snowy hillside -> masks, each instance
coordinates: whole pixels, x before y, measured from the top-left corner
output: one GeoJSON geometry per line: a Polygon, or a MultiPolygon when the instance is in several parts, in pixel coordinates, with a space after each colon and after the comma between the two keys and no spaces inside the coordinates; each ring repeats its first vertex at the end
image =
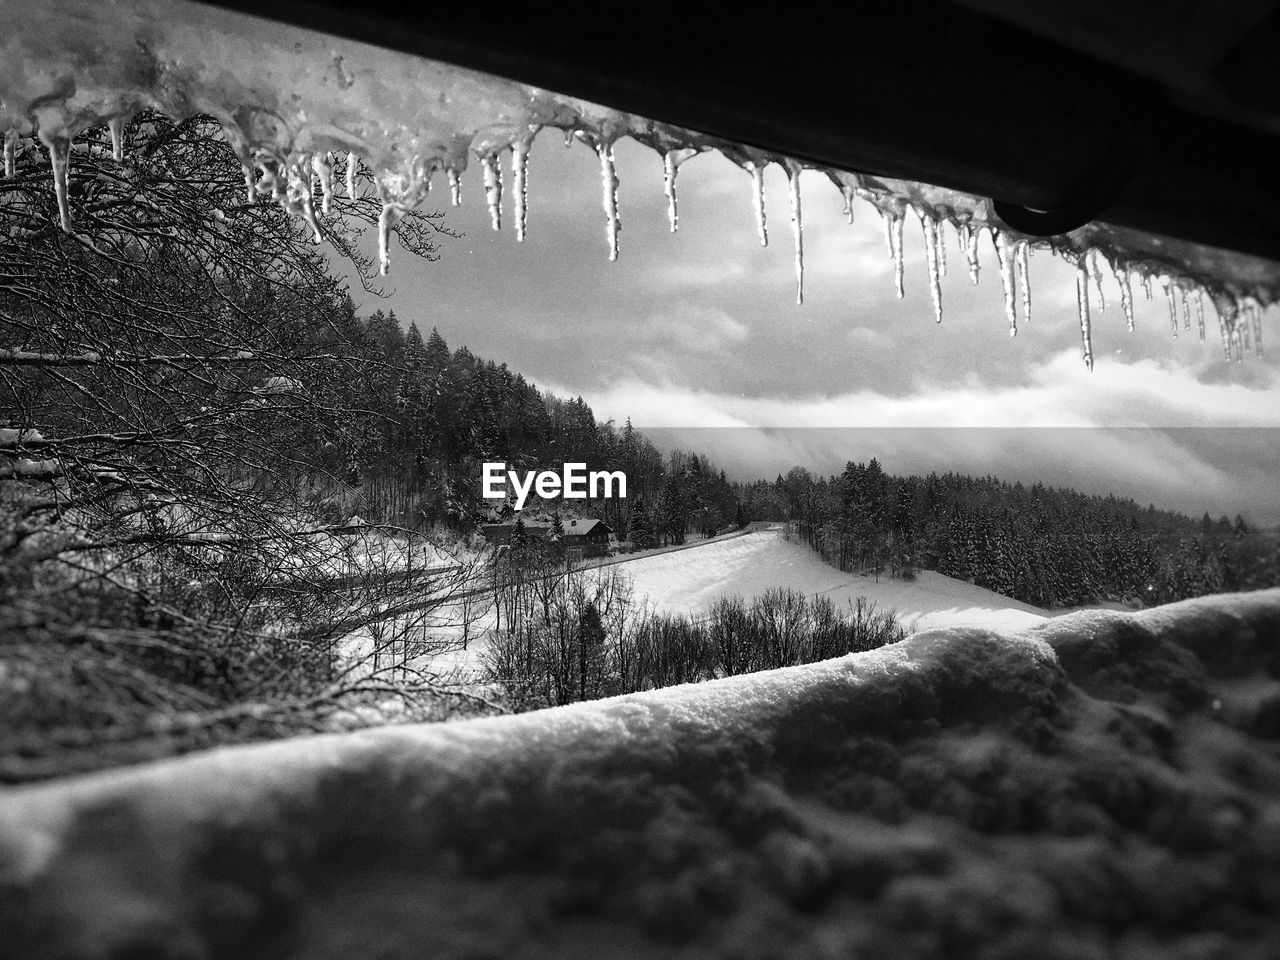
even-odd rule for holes
{"type": "Polygon", "coordinates": [[[770,529],[688,550],[649,557],[626,563],[622,568],[633,579],[637,596],[647,595],[661,610],[688,613],[705,610],[715,598],[736,592],[750,598],[771,587],[791,588],[807,595],[825,594],[839,605],[863,595],[874,601],[880,610],[894,610],[907,629],[920,630],[945,626],[977,626],[997,629],[1029,626],[1051,615],[1048,611],[1010,599],[986,589],[930,571],[921,571],[914,582],[844,573],[832,567],[803,545],[785,540],[780,529],[770,529]]]}
{"type": "MultiPolygon", "coordinates": [[[[875,602],[877,611],[893,612],[908,631],[960,626],[1010,630],[1034,625],[1054,615],[1049,611],[1025,604],[978,586],[930,571],[921,571],[913,582],[837,571],[803,545],[786,540],[780,525],[706,542],[692,541],[688,546],[665,549],[633,560],[624,556],[601,567],[605,574],[614,569],[623,572],[634,586],[634,602],[646,602],[661,612],[701,616],[716,598],[736,594],[750,599],[773,587],[789,588],[810,597],[818,593],[830,597],[840,609],[863,596],[875,602]]],[[[438,674],[459,678],[478,676],[485,643],[482,638],[463,649],[435,655],[430,668],[438,674]]],[[[491,610],[474,622],[471,633],[478,636],[495,625],[491,610]]]]}
{"type": "Polygon", "coordinates": [[[1280,940],[1280,763],[1273,746],[1280,721],[1280,590],[1188,602],[1135,614],[1084,612],[1005,635],[974,629],[937,630],[877,651],[812,665],[505,718],[387,729],[241,747],[0,794],[0,929],[12,957],[305,958],[682,956],[749,957],[1269,957],[1280,940]]]}

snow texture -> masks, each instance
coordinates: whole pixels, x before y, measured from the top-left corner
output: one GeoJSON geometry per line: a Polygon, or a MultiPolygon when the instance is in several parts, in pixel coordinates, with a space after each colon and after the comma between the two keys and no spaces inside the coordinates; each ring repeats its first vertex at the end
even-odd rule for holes
{"type": "Polygon", "coordinates": [[[0,924],[9,956],[74,958],[727,957],[1275,957],[1280,929],[1280,590],[1191,601],[1134,614],[1093,610],[1005,634],[965,627],[926,632],[893,646],[828,662],[505,718],[377,730],[236,748],[0,793],[0,924]]]}

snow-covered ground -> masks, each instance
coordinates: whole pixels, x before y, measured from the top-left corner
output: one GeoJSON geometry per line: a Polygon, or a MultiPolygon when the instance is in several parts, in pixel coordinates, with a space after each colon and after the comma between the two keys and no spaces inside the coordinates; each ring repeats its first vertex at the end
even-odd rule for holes
{"type": "MultiPolygon", "coordinates": [[[[707,541],[631,559],[623,555],[601,568],[603,576],[619,570],[633,582],[635,603],[646,603],[658,611],[699,615],[718,597],[736,593],[750,599],[773,587],[786,587],[808,595],[827,594],[839,607],[863,595],[875,602],[878,611],[893,611],[909,632],[953,625],[1007,629],[1034,625],[1053,615],[1050,611],[1019,602],[986,589],[930,571],[922,571],[913,582],[837,571],[804,545],[786,540],[780,526],[707,541]]],[[[469,630],[473,640],[466,650],[452,650],[434,656],[429,669],[458,680],[476,676],[481,668],[485,631],[494,625],[491,611],[480,616],[469,630]]],[[[442,640],[461,635],[461,628],[440,628],[431,631],[442,640]]],[[[486,599],[475,601],[475,609],[489,609],[486,599]]],[[[441,624],[449,618],[449,610],[436,615],[441,624]]]]}
{"type": "MultiPolygon", "coordinates": [[[[840,572],[804,545],[786,539],[780,526],[689,545],[632,559],[624,556],[602,568],[602,575],[619,570],[633,582],[635,600],[661,612],[699,615],[718,597],[736,593],[750,599],[775,586],[793,589],[808,595],[825,594],[840,606],[864,596],[875,602],[878,611],[893,611],[909,632],[941,627],[980,627],[1009,630],[1033,625],[1053,616],[1054,612],[1022,603],[975,585],[930,571],[921,571],[913,581],[840,572]]],[[[485,643],[481,635],[495,622],[490,612],[472,624],[471,635],[476,638],[466,650],[453,650],[436,656],[431,664],[432,671],[458,679],[477,676],[485,643]]],[[[460,629],[435,631],[440,637],[460,635],[460,629]]]]}
{"type": "Polygon", "coordinates": [[[633,580],[637,598],[646,594],[661,611],[693,613],[706,609],[715,598],[736,592],[750,598],[771,587],[786,587],[808,595],[826,594],[840,606],[862,595],[874,601],[880,610],[894,610],[909,631],[945,626],[1024,627],[1052,616],[1048,611],[1004,597],[989,590],[926,570],[910,582],[883,576],[878,579],[839,571],[826,563],[805,545],[787,541],[779,529],[768,529],[689,550],[638,559],[621,567],[633,580]]]}
{"type": "Polygon", "coordinates": [[[401,727],[237,747],[0,793],[0,920],[5,956],[32,958],[234,958],[585,957],[1140,958],[1276,957],[1280,918],[1280,590],[1188,602],[1138,613],[1084,612],[1005,634],[972,628],[935,629],[892,646],[827,662],[503,718],[401,727]]]}

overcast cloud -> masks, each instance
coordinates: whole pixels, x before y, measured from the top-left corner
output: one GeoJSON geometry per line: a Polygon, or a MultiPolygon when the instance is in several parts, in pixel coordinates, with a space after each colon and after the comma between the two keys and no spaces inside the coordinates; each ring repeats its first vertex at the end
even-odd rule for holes
{"type": "MultiPolygon", "coordinates": [[[[661,443],[695,444],[737,477],[770,476],[797,464],[822,473],[875,454],[894,472],[955,469],[1113,492],[1193,512],[1242,513],[1261,522],[1280,523],[1275,477],[1280,466],[1280,367],[1275,354],[1238,363],[1223,361],[1212,311],[1207,345],[1192,333],[1170,338],[1165,302],[1137,299],[1137,332],[1127,333],[1115,283],[1106,283],[1107,309],[1094,305],[1096,370],[1090,375],[1080,360],[1073,270],[1044,253],[1031,257],[1033,319],[1010,340],[994,251],[983,238],[981,284],[975,287],[948,228],[948,274],[943,281],[944,322],[934,323],[918,224],[908,220],[905,300],[896,300],[879,217],[869,205],[856,202],[854,226],[846,224],[838,191],[816,172],[803,174],[806,303],[796,307],[785,176],[775,167],[767,173],[769,247],[757,244],[747,174],[716,155],[699,156],[682,166],[679,177],[680,231],[669,234],[659,158],[628,140],[617,145],[622,224],[620,260],[608,262],[597,158],[589,149],[548,134],[536,140],[529,163],[529,238],[516,243],[507,200],[502,233],[490,229],[477,173],[465,175],[463,205],[445,218],[464,238],[443,243],[439,263],[416,262],[403,253],[395,259],[386,302],[364,296],[361,310],[392,306],[403,322],[438,328],[448,343],[506,363],[541,386],[588,399],[600,419],[631,420],[661,443]]],[[[1275,310],[1264,319],[1274,339],[1275,310]]]]}

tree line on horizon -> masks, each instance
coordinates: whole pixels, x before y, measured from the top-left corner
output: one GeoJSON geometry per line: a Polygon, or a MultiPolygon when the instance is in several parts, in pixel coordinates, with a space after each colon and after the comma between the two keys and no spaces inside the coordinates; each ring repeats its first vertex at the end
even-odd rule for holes
{"type": "Polygon", "coordinates": [[[840,475],[820,477],[798,467],[773,481],[746,485],[742,497],[747,514],[769,513],[792,522],[798,537],[833,566],[845,571],[910,578],[919,570],[931,570],[982,586],[1014,599],[1044,607],[1076,606],[1101,601],[1161,603],[1217,592],[1253,589],[1280,584],[1280,541],[1273,532],[1251,528],[1242,517],[1213,519],[1206,513],[1200,520],[1123,498],[1085,494],[1069,489],[951,473],[899,477],[888,474],[874,457],[866,463],[850,461],[840,475]]]}
{"type": "Polygon", "coordinates": [[[665,456],[627,420],[622,427],[599,421],[581,396],[565,399],[541,390],[506,365],[474,356],[465,346],[451,351],[436,328],[424,340],[415,321],[403,329],[394,312],[354,320],[355,342],[398,373],[374,386],[365,402],[381,406],[380,430],[371,432],[348,472],[352,483],[361,486],[365,509],[409,526],[442,523],[465,533],[483,519],[518,519],[519,513],[479,498],[480,463],[503,460],[516,469],[553,469],[567,461],[586,463],[588,469],[622,470],[628,475],[629,498],[537,504],[524,515],[539,511],[554,520],[567,511],[603,519],[619,537],[639,548],[684,543],[690,536],[708,536],[761,520],[790,520],[802,540],[839,570],[909,578],[918,570],[933,570],[1039,606],[1070,606],[1110,600],[1155,603],[1280,583],[1275,537],[1250,527],[1241,517],[1198,520],[1127,499],[956,473],[899,477],[888,474],[877,460],[850,462],[840,476],[820,477],[799,466],[774,481],[733,482],[703,453],[675,449],[665,456]]]}

